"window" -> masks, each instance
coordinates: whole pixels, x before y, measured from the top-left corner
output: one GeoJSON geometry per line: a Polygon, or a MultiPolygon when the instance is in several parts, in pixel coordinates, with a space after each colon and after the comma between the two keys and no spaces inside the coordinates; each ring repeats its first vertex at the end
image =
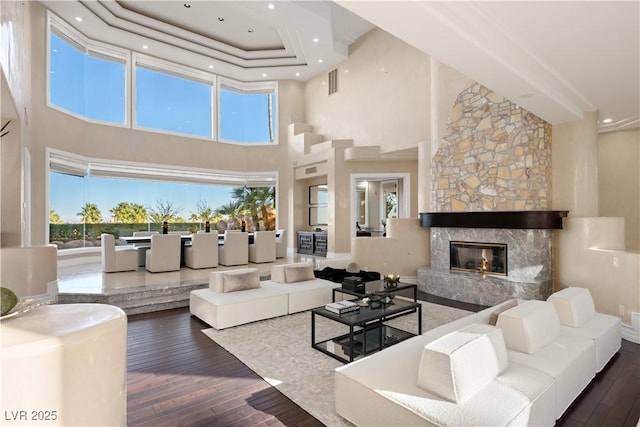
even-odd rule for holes
{"type": "Polygon", "coordinates": [[[245,174],[197,169],[165,168],[147,164],[120,162],[105,162],[51,149],[49,153],[49,241],[58,245],[59,249],[99,246],[99,235],[104,232],[120,236],[130,235],[135,231],[160,230],[163,221],[168,221],[171,230],[189,233],[204,229],[206,221],[210,221],[211,226],[222,231],[228,228],[239,229],[243,221],[250,230],[276,230],[276,172],[269,172],[245,174]]]}
{"type": "Polygon", "coordinates": [[[209,72],[166,61],[88,39],[52,13],[48,11],[48,105],[78,117],[103,123],[236,143],[251,144],[273,143],[277,141],[277,82],[241,82],[219,77],[209,72]]]}
{"type": "Polygon", "coordinates": [[[101,46],[87,44],[76,34],[62,25],[51,24],[49,35],[49,105],[91,120],[122,125],[126,124],[126,54],[120,51],[111,51],[101,46]]]}
{"type": "Polygon", "coordinates": [[[276,83],[243,84],[225,79],[219,86],[219,107],[220,115],[219,134],[221,140],[226,141],[248,143],[273,143],[276,139],[275,131],[276,127],[276,83]]]}
{"type": "Polygon", "coordinates": [[[136,91],[136,105],[135,110],[136,116],[136,126],[144,128],[154,129],[209,138],[212,138],[212,96],[213,86],[211,82],[199,81],[163,70],[156,70],[138,65],[136,69],[135,87],[136,91]]]}

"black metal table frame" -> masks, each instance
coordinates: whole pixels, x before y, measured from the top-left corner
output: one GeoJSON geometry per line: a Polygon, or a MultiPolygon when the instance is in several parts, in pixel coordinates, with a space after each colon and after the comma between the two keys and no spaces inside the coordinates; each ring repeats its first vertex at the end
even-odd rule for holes
{"type": "MultiPolygon", "coordinates": [[[[417,300],[417,285],[413,284],[400,284],[396,287],[392,288],[385,288],[376,292],[395,293],[403,290],[412,289],[413,291],[413,301],[416,302],[417,300]]],[[[364,298],[371,293],[360,293],[339,287],[337,287],[332,289],[332,302],[336,301],[335,297],[337,292],[346,294],[360,298],[364,298]]],[[[366,288],[366,282],[365,284],[365,290],[366,288]]]]}
{"type": "MultiPolygon", "coordinates": [[[[370,354],[382,350],[385,346],[382,339],[380,339],[378,349],[367,353],[367,331],[379,328],[381,335],[384,327],[389,328],[398,329],[384,324],[386,321],[416,312],[418,315],[418,335],[422,335],[422,307],[420,303],[416,302],[407,302],[406,306],[396,309],[392,306],[385,308],[372,309],[365,307],[361,308],[361,312],[365,310],[371,311],[376,310],[376,312],[357,321],[349,321],[358,314],[351,315],[347,314],[341,315],[332,312],[323,308],[316,308],[311,311],[311,347],[324,353],[344,363],[350,363],[355,359],[354,344],[354,334],[363,333],[363,355],[370,354]],[[315,338],[316,334],[315,321],[316,314],[320,316],[339,323],[349,327],[349,333],[335,337],[316,343],[315,338]],[[339,339],[348,338],[349,338],[349,359],[346,359],[319,346],[321,344],[339,339]],[[362,329],[355,330],[356,327],[360,327],[362,329]],[[386,314],[387,311],[392,313],[386,314]]],[[[413,333],[404,330],[403,332],[413,335],[413,333]]]]}

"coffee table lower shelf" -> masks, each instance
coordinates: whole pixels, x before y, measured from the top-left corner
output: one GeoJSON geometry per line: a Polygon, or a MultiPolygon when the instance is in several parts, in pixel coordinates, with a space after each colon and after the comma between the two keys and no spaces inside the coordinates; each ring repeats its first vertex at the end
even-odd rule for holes
{"type": "Polygon", "coordinates": [[[415,334],[405,331],[384,324],[382,325],[369,326],[365,329],[361,329],[351,334],[347,333],[336,337],[313,344],[314,348],[344,363],[348,363],[361,357],[371,354],[415,336],[415,334]]]}

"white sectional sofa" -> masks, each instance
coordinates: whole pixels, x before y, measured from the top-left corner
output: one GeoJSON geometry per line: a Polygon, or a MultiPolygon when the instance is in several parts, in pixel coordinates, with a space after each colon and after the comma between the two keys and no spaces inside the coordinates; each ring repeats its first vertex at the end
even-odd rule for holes
{"type": "Polygon", "coordinates": [[[190,293],[190,313],[217,329],[222,329],[251,322],[298,312],[321,306],[331,301],[332,295],[331,289],[340,285],[327,280],[315,278],[312,263],[291,263],[272,266],[271,280],[260,281],[258,269],[252,268],[210,272],[209,288],[195,290],[190,293]]]}
{"type": "Polygon", "coordinates": [[[190,313],[217,329],[222,329],[238,325],[288,314],[288,297],[287,293],[274,288],[260,286],[259,273],[255,268],[240,269],[210,273],[209,287],[191,291],[190,296],[190,313]]]}
{"type": "Polygon", "coordinates": [[[434,329],[374,354],[336,369],[335,376],[335,404],[337,413],[358,426],[399,426],[432,425],[442,426],[513,425],[552,426],[594,377],[602,362],[606,363],[620,349],[620,319],[595,313],[589,291],[570,288],[552,295],[547,302],[537,301],[511,300],[434,329]],[[564,326],[570,317],[577,326],[564,326]]]}
{"type": "Polygon", "coordinates": [[[288,294],[288,313],[291,314],[323,306],[327,303],[332,301],[332,289],[341,285],[324,279],[316,278],[313,274],[313,265],[310,263],[292,263],[288,264],[273,265],[271,272],[271,279],[263,282],[263,286],[280,290],[288,294]]]}

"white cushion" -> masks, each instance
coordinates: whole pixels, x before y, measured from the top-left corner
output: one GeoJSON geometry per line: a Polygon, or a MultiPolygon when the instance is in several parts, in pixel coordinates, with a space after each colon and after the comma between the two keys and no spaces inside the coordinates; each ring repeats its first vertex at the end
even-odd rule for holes
{"type": "Polygon", "coordinates": [[[497,326],[503,330],[504,338],[507,348],[524,353],[532,354],[554,341],[560,334],[560,325],[558,317],[552,304],[544,301],[531,300],[501,313],[498,318],[497,326]]]}
{"type": "Polygon", "coordinates": [[[595,306],[591,295],[588,289],[576,287],[570,287],[554,293],[547,300],[552,303],[556,310],[561,324],[565,326],[574,327],[578,327],[582,325],[592,318],[595,313],[595,306]]]}
{"type": "Polygon", "coordinates": [[[292,283],[310,280],[315,280],[315,277],[313,267],[311,264],[300,264],[302,265],[289,266],[284,268],[286,283],[292,283]]]}
{"type": "Polygon", "coordinates": [[[440,338],[426,345],[423,351],[420,363],[417,383],[418,387],[456,403],[461,403],[470,398],[494,380],[507,366],[507,356],[504,341],[500,330],[489,325],[474,324],[440,338]]]}
{"type": "MultiPolygon", "coordinates": [[[[209,289],[215,292],[221,293],[225,292],[224,289],[224,278],[223,274],[226,274],[228,278],[231,275],[243,275],[249,273],[258,272],[257,268],[246,268],[242,269],[239,269],[227,271],[221,271],[211,272],[209,278],[209,289]]],[[[258,280],[259,278],[259,272],[258,274],[258,280]]]]}
{"type": "Polygon", "coordinates": [[[581,336],[593,340],[595,347],[596,372],[600,372],[608,362],[618,351],[621,347],[621,320],[617,317],[601,313],[595,313],[591,319],[584,323],[579,327],[575,327],[561,326],[561,334],[573,336],[581,336]]]}
{"type": "Polygon", "coordinates": [[[278,283],[287,283],[285,271],[288,267],[305,266],[310,266],[313,271],[313,264],[309,262],[296,262],[298,263],[293,263],[274,265],[271,270],[271,281],[278,283]]]}

